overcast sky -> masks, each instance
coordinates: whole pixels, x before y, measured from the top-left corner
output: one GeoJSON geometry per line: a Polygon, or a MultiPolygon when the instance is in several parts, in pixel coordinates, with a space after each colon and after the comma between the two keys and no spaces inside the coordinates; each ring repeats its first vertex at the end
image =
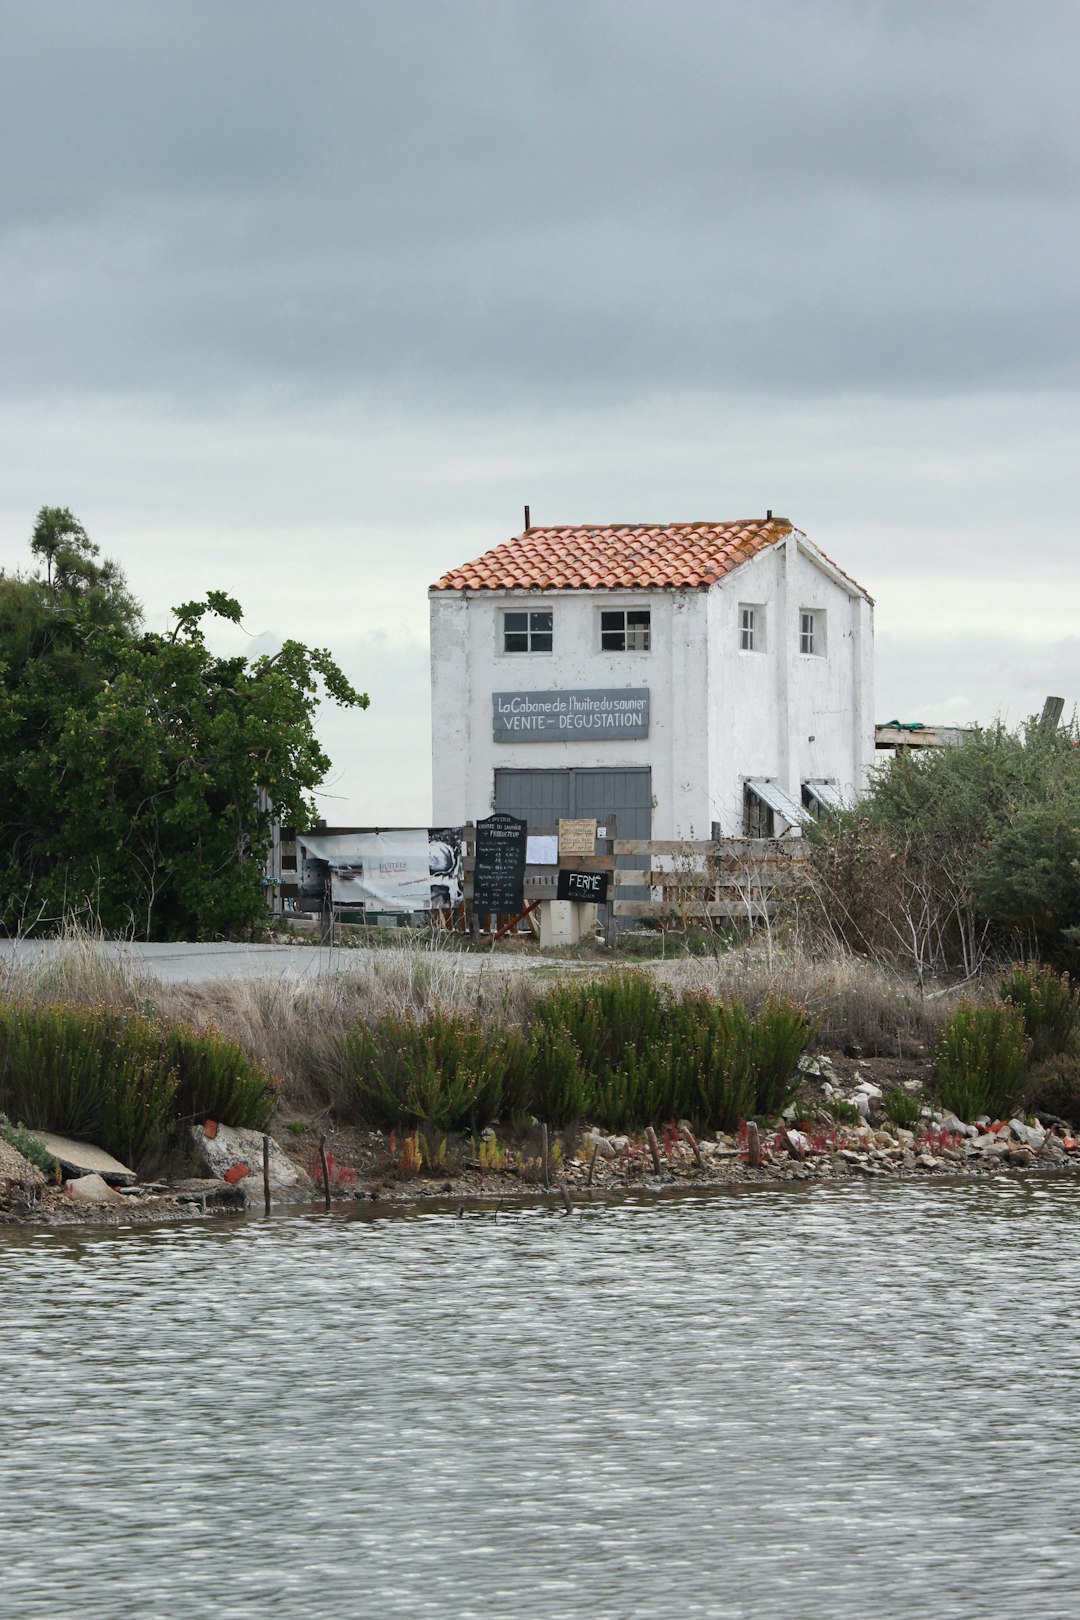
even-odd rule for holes
{"type": "Polygon", "coordinates": [[[330,822],[425,823],[430,810],[426,587],[442,572],[518,532],[526,500],[536,523],[724,519],[782,511],[877,598],[877,717],[948,721],[1020,719],[1052,692],[1079,700],[1080,273],[1080,3],[1064,0],[375,0],[0,0],[0,567],[21,567],[37,507],[67,504],[123,567],[152,624],[164,624],[170,606],[214,586],[242,599],[252,651],[291,635],[330,648],[373,704],[365,715],[326,713],[322,731],[336,762],[320,807],[330,822]]]}

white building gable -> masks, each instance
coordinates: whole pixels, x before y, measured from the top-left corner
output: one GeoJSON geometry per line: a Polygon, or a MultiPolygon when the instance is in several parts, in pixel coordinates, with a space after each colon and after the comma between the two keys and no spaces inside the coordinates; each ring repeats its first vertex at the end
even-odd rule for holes
{"type": "Polygon", "coordinates": [[[770,517],[763,522],[529,530],[440,580],[430,593],[434,800],[433,825],[454,824],[504,809],[526,816],[532,826],[554,827],[560,816],[617,814],[620,837],[706,838],[715,823],[728,835],[750,830],[787,832],[816,783],[824,800],[851,799],[861,790],[874,755],[872,601],[789,522],[770,517]]]}

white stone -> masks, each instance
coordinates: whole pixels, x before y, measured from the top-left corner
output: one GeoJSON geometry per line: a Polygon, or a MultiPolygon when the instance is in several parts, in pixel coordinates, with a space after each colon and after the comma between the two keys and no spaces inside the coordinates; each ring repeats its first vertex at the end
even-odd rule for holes
{"type": "Polygon", "coordinates": [[[876,1100],[880,1100],[883,1096],[883,1092],[881,1088],[872,1082],[868,1081],[860,1081],[856,1087],[856,1092],[864,1094],[868,1098],[876,1100]]]}
{"type": "Polygon", "coordinates": [[[93,1171],[112,1183],[126,1182],[130,1184],[137,1180],[135,1172],[98,1146],[48,1132],[34,1132],[49,1151],[60,1163],[63,1170],[73,1172],[77,1177],[93,1171]]]}
{"type": "Polygon", "coordinates": [[[97,1205],[112,1205],[124,1203],[123,1198],[96,1173],[91,1173],[65,1182],[65,1191],[75,1202],[97,1205]]]}
{"type": "MultiPolygon", "coordinates": [[[[214,1138],[207,1137],[201,1125],[192,1125],[191,1133],[197,1154],[208,1173],[215,1178],[222,1178],[226,1171],[240,1164],[246,1164],[249,1174],[236,1184],[248,1203],[260,1203],[264,1197],[263,1178],[263,1135],[258,1131],[218,1125],[214,1138]]],[[[306,1172],[291,1162],[272,1138],[269,1143],[269,1181],[272,1199],[303,1201],[316,1197],[315,1184],[306,1172]]]]}

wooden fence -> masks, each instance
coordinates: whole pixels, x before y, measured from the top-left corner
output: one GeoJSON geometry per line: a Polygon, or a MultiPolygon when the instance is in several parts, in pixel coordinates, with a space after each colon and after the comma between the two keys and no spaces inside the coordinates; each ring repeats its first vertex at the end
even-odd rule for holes
{"type": "MultiPolygon", "coordinates": [[[[668,929],[738,919],[753,925],[770,917],[803,883],[804,848],[800,839],[754,839],[717,836],[709,840],[620,840],[615,816],[602,825],[594,855],[560,857],[558,868],[608,873],[608,901],[601,914],[609,940],[622,928],[645,921],[668,929]]],[[[432,915],[446,929],[497,938],[526,928],[537,934],[540,902],[557,898],[557,866],[526,864],[523,909],[518,915],[477,915],[473,905],[476,828],[472,822],[462,827],[464,904],[432,915]]],[[[298,896],[296,842],[290,829],[281,841],[282,896],[288,899],[298,896]]],[[[558,837],[558,827],[530,826],[530,836],[558,837]]]]}

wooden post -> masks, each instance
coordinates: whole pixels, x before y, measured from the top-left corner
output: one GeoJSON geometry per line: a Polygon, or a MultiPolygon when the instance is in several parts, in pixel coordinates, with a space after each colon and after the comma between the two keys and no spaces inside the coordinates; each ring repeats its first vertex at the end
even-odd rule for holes
{"type": "Polygon", "coordinates": [[[694,1158],[699,1169],[705,1168],[698,1143],[690,1127],[684,1124],[679,1128],[684,1139],[691,1148],[694,1158]]]}
{"type": "Polygon", "coordinates": [[[570,1216],[573,1212],[573,1207],[571,1199],[565,1185],[561,1181],[559,1187],[565,1208],[565,1213],[570,1216]]]}
{"type": "Polygon", "coordinates": [[[594,1172],[598,1153],[598,1143],[594,1143],[590,1160],[587,1181],[587,1186],[591,1187],[593,1183],[594,1172]]]}
{"type": "Polygon", "coordinates": [[[319,1152],[324,1190],[325,1208],[328,1213],[331,1208],[331,1193],[329,1169],[326,1148],[326,1137],[322,1135],[319,1142],[319,1152]]]}
{"type": "Polygon", "coordinates": [[[646,1139],[649,1147],[655,1173],[660,1175],[662,1167],[656,1135],[652,1126],[647,1126],[645,1130],[646,1139]]]}
{"type": "Polygon", "coordinates": [[[1045,701],[1040,720],[1040,729],[1044,731],[1055,731],[1059,725],[1064,705],[1064,699],[1056,696],[1048,696],[1045,701]]]}
{"type": "Polygon", "coordinates": [[[269,1164],[269,1152],[270,1140],[268,1134],[264,1133],[262,1140],[262,1159],[265,1214],[269,1215],[271,1211],[271,1198],[269,1164]]]}
{"type": "Polygon", "coordinates": [[[761,1162],[759,1127],[755,1121],[749,1121],[747,1125],[748,1167],[753,1168],[760,1168],[761,1162]]]}
{"type": "Polygon", "coordinates": [[[612,859],[608,902],[605,923],[605,936],[607,945],[614,949],[617,944],[617,934],[616,919],[618,890],[616,884],[617,861],[614,856],[614,843],[618,833],[617,817],[613,813],[605,819],[607,839],[612,859]]]}
{"type": "Polygon", "coordinates": [[[542,1136],[542,1163],[543,1179],[545,1188],[549,1188],[549,1142],[548,1127],[546,1123],[541,1126],[542,1136]]]}

